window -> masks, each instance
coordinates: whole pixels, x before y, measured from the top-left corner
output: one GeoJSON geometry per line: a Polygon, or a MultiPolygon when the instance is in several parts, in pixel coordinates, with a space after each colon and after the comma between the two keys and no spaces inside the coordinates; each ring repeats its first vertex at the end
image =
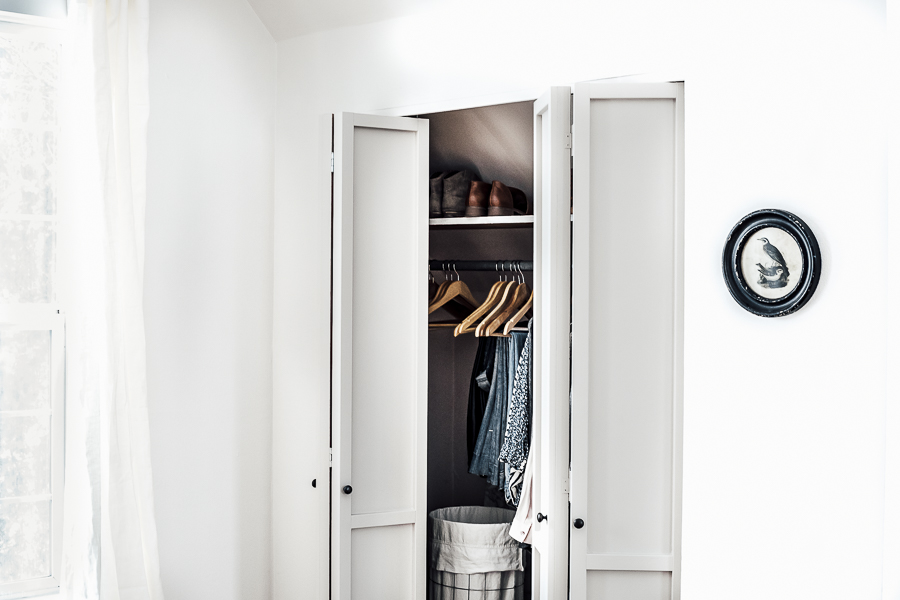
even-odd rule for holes
{"type": "MultiPolygon", "coordinates": [[[[57,159],[61,40],[59,32],[38,27],[0,22],[0,598],[23,597],[57,589],[61,555],[64,442],[64,317],[57,299],[56,264],[57,232],[57,159]]],[[[0,0],[0,9],[7,8],[7,2],[0,0]]]]}
{"type": "Polygon", "coordinates": [[[0,0],[0,11],[4,11],[41,17],[56,18],[62,18],[66,16],[67,12],[67,4],[66,0],[0,0]]]}

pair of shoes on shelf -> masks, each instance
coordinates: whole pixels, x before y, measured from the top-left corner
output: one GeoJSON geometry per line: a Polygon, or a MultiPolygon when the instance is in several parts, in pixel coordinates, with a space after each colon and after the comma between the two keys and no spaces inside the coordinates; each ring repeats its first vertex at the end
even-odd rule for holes
{"type": "Polygon", "coordinates": [[[433,174],[430,179],[429,212],[430,218],[449,217],[502,216],[510,216],[514,214],[532,214],[532,207],[524,192],[516,188],[511,188],[496,180],[490,184],[480,181],[474,172],[467,169],[455,171],[446,171],[433,174]]]}
{"type": "Polygon", "coordinates": [[[491,184],[474,180],[470,186],[470,190],[465,213],[466,217],[489,216],[504,216],[532,214],[532,207],[523,191],[509,187],[498,181],[494,180],[491,184]]]}
{"type": "Polygon", "coordinates": [[[433,174],[430,179],[429,214],[431,218],[448,217],[461,217],[465,214],[471,183],[477,179],[476,174],[467,169],[440,172],[433,174]]]}

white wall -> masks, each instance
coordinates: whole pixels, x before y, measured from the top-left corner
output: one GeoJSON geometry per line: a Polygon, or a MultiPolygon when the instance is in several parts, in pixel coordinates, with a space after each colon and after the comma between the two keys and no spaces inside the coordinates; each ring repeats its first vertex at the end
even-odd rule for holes
{"type": "Polygon", "coordinates": [[[344,110],[367,111],[643,72],[686,81],[686,298],[683,592],[686,599],[880,598],[884,464],[886,273],[885,105],[883,101],[884,3],[845,0],[625,1],[568,0],[554,3],[460,3],[422,15],[295,38],[278,44],[278,130],[276,146],[273,521],[274,598],[281,600],[327,594],[322,540],[327,540],[327,489],[308,482],[327,478],[329,364],[328,259],[329,219],[325,113],[344,110]],[[721,279],[720,256],[726,233],[741,216],[763,207],[781,207],[799,215],[816,231],[824,257],[823,279],[814,299],[799,314],[771,321],[752,316],[733,303],[721,279]]]}
{"type": "Polygon", "coordinates": [[[162,582],[167,600],[251,600],[271,597],[271,464],[273,183],[276,70],[276,45],[245,0],[152,0],[151,5],[149,146],[145,301],[147,334],[150,419],[162,582]]]}

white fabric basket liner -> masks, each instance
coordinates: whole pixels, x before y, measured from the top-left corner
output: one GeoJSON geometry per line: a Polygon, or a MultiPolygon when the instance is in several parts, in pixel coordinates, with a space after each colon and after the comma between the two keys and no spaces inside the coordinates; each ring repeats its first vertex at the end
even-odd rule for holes
{"type": "Polygon", "coordinates": [[[515,515],[515,511],[501,508],[473,506],[439,508],[429,514],[432,528],[432,567],[441,571],[464,574],[470,574],[502,571],[523,570],[522,554],[518,541],[509,536],[510,525],[515,515]]]}

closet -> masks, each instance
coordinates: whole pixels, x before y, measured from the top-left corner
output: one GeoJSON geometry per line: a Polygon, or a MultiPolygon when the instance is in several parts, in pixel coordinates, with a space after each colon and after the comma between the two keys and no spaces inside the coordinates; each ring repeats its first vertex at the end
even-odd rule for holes
{"type": "MultiPolygon", "coordinates": [[[[483,503],[484,482],[467,473],[465,416],[476,343],[474,336],[454,336],[450,327],[429,327],[429,261],[532,261],[533,271],[521,274],[534,294],[532,454],[535,521],[530,556],[529,598],[680,599],[683,219],[683,89],[681,84],[588,83],[554,88],[529,102],[441,111],[398,109],[393,115],[335,114],[333,153],[331,524],[331,599],[425,599],[429,571],[428,512],[435,508],[483,503]],[[429,175],[437,170],[475,166],[484,181],[506,178],[533,199],[534,217],[429,219],[429,175]],[[531,161],[522,149],[531,136],[531,161]]],[[[456,270],[481,301],[498,273],[456,270]]],[[[454,317],[437,311],[431,322],[454,317]]]]}

